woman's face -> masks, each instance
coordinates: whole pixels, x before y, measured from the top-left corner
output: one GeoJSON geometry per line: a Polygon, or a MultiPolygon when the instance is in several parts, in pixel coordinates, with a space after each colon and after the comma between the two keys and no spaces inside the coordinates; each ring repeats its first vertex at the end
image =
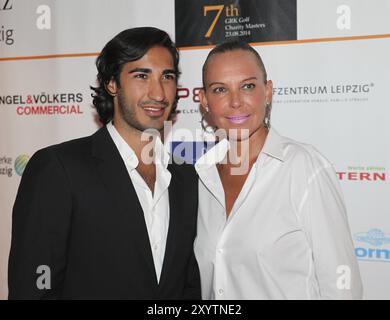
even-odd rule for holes
{"type": "Polygon", "coordinates": [[[238,49],[230,52],[214,54],[208,61],[204,77],[205,88],[200,93],[200,99],[203,109],[209,109],[211,122],[219,129],[223,129],[227,131],[229,138],[232,138],[232,132],[236,131],[235,136],[237,140],[241,140],[250,137],[255,134],[260,130],[265,130],[263,123],[267,103],[271,103],[272,99],[272,81],[265,82],[264,76],[257,60],[253,53],[238,49]],[[246,133],[243,129],[247,129],[246,133]]]}

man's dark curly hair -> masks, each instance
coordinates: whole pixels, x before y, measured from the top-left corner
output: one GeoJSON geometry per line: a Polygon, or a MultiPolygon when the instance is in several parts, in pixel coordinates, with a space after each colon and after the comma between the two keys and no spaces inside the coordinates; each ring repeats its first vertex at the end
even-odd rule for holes
{"type": "Polygon", "coordinates": [[[172,55],[174,65],[174,69],[178,79],[179,73],[178,65],[179,63],[179,54],[174,44],[166,32],[153,27],[140,27],[125,30],[116,35],[114,38],[107,43],[96,60],[96,66],[98,71],[97,78],[98,87],[89,87],[95,92],[92,94],[93,100],[93,104],[96,109],[102,123],[106,124],[112,120],[114,113],[114,106],[113,97],[107,91],[105,86],[113,79],[120,88],[119,78],[123,65],[131,61],[135,61],[141,59],[147,52],[150,48],[158,46],[167,48],[172,55]]]}

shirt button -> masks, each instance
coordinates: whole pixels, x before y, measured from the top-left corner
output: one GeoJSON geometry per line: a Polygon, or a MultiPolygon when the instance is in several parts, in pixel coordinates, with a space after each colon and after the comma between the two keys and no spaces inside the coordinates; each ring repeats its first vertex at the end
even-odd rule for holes
{"type": "Polygon", "coordinates": [[[223,289],[219,289],[218,291],[219,295],[223,295],[224,291],[223,289]]]}
{"type": "Polygon", "coordinates": [[[218,253],[221,254],[223,253],[223,249],[218,249],[218,253]]]}
{"type": "Polygon", "coordinates": [[[154,245],[153,249],[156,250],[158,249],[158,245],[154,245]]]}

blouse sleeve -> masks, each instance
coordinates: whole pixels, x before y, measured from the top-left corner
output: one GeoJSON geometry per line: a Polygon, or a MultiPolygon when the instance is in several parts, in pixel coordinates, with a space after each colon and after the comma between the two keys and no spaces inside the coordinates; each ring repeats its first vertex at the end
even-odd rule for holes
{"type": "Polygon", "coordinates": [[[308,177],[307,186],[302,198],[300,210],[300,215],[311,246],[316,275],[319,285],[321,299],[362,299],[363,292],[359,269],[357,261],[354,255],[354,247],[348,222],[346,210],[342,193],[336,174],[332,166],[328,164],[317,169],[308,177]]]}

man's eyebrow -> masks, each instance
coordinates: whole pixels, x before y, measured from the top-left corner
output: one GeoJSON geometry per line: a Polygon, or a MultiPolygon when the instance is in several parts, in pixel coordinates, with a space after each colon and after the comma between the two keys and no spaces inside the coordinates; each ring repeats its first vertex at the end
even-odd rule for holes
{"type": "Polygon", "coordinates": [[[161,73],[164,75],[169,74],[173,74],[177,75],[179,73],[173,69],[166,69],[161,73]]]}
{"type": "Polygon", "coordinates": [[[129,73],[141,72],[144,73],[151,73],[152,71],[151,69],[145,68],[136,68],[129,70],[128,74],[129,73]]]}
{"type": "MultiPolygon", "coordinates": [[[[138,72],[142,73],[146,73],[148,74],[152,73],[152,69],[146,68],[136,68],[129,70],[129,74],[138,72]]],[[[161,73],[164,75],[169,74],[173,74],[178,75],[178,72],[173,69],[166,69],[161,73]]]]}

